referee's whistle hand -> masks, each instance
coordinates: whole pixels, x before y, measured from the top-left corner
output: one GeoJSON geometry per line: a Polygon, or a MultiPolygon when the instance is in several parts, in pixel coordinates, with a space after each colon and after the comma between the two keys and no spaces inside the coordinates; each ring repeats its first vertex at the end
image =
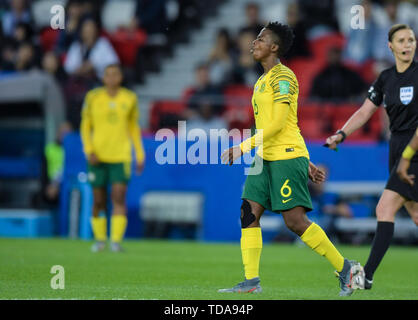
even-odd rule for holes
{"type": "Polygon", "coordinates": [[[332,136],[331,136],[326,139],[326,143],[328,148],[334,150],[336,149],[338,144],[341,140],[341,136],[339,135],[334,135],[332,136]]]}

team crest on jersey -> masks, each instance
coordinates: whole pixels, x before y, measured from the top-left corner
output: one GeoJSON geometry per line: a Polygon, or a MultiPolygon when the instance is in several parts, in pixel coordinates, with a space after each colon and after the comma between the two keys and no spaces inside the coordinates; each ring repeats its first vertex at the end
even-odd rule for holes
{"type": "Polygon", "coordinates": [[[262,83],[262,84],[259,91],[260,93],[264,92],[265,88],[265,83],[262,83]]]}
{"type": "Polygon", "coordinates": [[[400,90],[400,98],[401,102],[405,105],[409,104],[412,100],[413,99],[413,95],[414,87],[412,86],[408,86],[410,87],[401,87],[400,90]]]}

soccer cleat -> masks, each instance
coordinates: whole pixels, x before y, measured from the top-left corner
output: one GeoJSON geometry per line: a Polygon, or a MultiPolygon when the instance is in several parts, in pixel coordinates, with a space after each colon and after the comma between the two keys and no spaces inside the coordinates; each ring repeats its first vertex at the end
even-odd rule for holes
{"type": "Polygon", "coordinates": [[[111,242],[110,246],[110,250],[113,252],[122,252],[124,251],[120,244],[120,243],[115,242],[111,242]]]}
{"type": "Polygon", "coordinates": [[[369,290],[372,288],[373,280],[369,280],[366,278],[365,277],[364,285],[364,289],[369,290]]]}
{"type": "MultiPolygon", "coordinates": [[[[341,292],[340,290],[339,296],[349,296],[353,293],[355,289],[358,289],[361,284],[361,274],[363,273],[364,278],[364,272],[362,266],[358,262],[351,260],[344,259],[343,269],[338,275],[338,279],[339,277],[341,292]],[[353,283],[353,278],[354,280],[354,286],[353,283]]],[[[363,283],[364,286],[364,280],[363,283]]]]}
{"type": "Polygon", "coordinates": [[[91,250],[93,252],[99,252],[104,250],[106,245],[105,242],[101,241],[97,241],[92,245],[91,250]]]}
{"type": "Polygon", "coordinates": [[[245,281],[239,283],[235,286],[231,288],[221,289],[218,290],[218,292],[223,293],[261,293],[262,289],[260,285],[260,279],[261,278],[257,277],[249,280],[245,279],[245,281]]]}

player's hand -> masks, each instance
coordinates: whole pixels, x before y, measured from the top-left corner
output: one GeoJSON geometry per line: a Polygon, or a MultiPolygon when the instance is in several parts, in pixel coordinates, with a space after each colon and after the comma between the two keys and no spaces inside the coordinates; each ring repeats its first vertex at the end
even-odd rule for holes
{"type": "Polygon", "coordinates": [[[88,155],[87,159],[89,163],[89,164],[94,165],[98,165],[100,162],[98,158],[95,153],[92,153],[88,155]]]}
{"type": "Polygon", "coordinates": [[[311,162],[309,162],[309,169],[308,174],[309,172],[309,178],[310,178],[312,182],[319,184],[325,181],[326,175],[325,177],[325,172],[320,169],[317,167],[311,162]]]}
{"type": "Polygon", "coordinates": [[[141,175],[143,171],[145,163],[144,161],[142,162],[137,162],[135,167],[135,171],[136,175],[141,175]]]}
{"type": "Polygon", "coordinates": [[[239,145],[238,146],[234,146],[226,150],[222,153],[221,158],[222,163],[232,165],[234,161],[243,155],[243,154],[239,145]]]}
{"type": "Polygon", "coordinates": [[[398,165],[397,169],[397,173],[399,177],[403,182],[407,183],[412,186],[414,185],[415,174],[408,174],[408,170],[410,166],[410,161],[402,157],[398,165]]]}
{"type": "Polygon", "coordinates": [[[342,141],[343,138],[341,134],[336,134],[331,136],[326,139],[326,146],[330,149],[334,150],[336,149],[338,144],[342,141]]]}

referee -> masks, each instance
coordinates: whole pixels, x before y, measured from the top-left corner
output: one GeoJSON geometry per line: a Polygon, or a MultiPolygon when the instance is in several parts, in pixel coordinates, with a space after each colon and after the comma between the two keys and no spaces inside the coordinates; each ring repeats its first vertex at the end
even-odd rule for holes
{"type": "MultiPolygon", "coordinates": [[[[377,226],[369,258],[364,268],[365,274],[365,289],[372,289],[373,276],[379,264],[383,258],[390,244],[394,231],[395,214],[403,205],[418,226],[418,187],[403,182],[399,177],[396,171],[404,150],[413,136],[418,125],[418,66],[414,59],[416,48],[416,38],[414,32],[407,24],[396,24],[391,27],[388,34],[388,45],[395,58],[395,66],[383,71],[369,89],[368,96],[362,105],[336,134],[325,140],[330,149],[334,149],[347,137],[366,123],[382,103],[389,117],[391,136],[389,144],[389,163],[390,175],[376,208],[377,226]]],[[[409,174],[418,176],[418,156],[416,153],[410,160],[409,174]]]]}

